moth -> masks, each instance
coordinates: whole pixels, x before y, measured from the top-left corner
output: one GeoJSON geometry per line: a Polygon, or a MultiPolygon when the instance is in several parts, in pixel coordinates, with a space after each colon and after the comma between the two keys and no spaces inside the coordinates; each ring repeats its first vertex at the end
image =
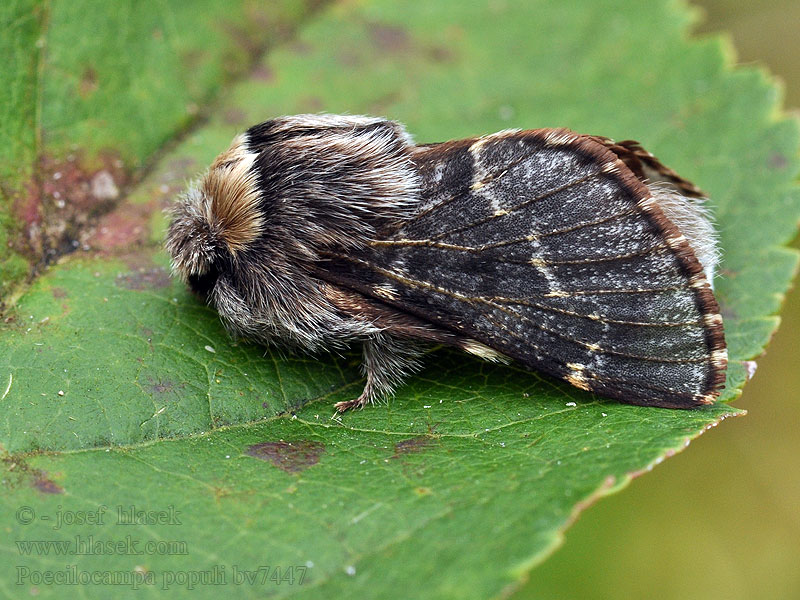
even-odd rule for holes
{"type": "Polygon", "coordinates": [[[514,361],[602,396],[637,405],[688,408],[714,402],[724,382],[727,358],[722,319],[711,287],[719,256],[714,229],[699,189],[667,167],[637,143],[575,133],[566,129],[507,130],[471,139],[416,145],[401,123],[381,118],[320,114],[281,117],[253,126],[235,140],[173,206],[166,244],[174,272],[216,309],[229,333],[249,340],[314,353],[362,343],[365,386],[359,398],[335,404],[339,412],[389,397],[398,385],[420,366],[421,347],[431,343],[452,346],[491,361],[514,361]]]}

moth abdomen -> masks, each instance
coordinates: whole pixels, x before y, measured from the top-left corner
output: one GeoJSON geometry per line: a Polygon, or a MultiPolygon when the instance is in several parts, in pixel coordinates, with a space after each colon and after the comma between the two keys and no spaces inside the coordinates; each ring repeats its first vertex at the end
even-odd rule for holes
{"type": "Polygon", "coordinates": [[[637,144],[578,134],[563,129],[511,130],[478,138],[415,147],[401,125],[380,119],[327,115],[302,115],[268,121],[239,136],[177,208],[167,244],[176,270],[195,287],[209,287],[209,297],[230,329],[264,342],[287,341],[313,351],[338,343],[363,342],[367,388],[360,398],[339,407],[348,408],[386,395],[418,364],[414,342],[443,342],[490,360],[511,358],[587,390],[635,404],[688,407],[714,401],[724,381],[726,358],[722,321],[711,286],[718,257],[712,225],[695,186],[666,167],[637,144]],[[225,264],[213,259],[223,254],[230,257],[225,264]]]}

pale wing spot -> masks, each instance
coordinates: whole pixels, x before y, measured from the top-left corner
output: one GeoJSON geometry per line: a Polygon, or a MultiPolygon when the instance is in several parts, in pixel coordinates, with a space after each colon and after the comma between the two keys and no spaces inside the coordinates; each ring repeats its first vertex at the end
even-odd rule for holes
{"type": "MultiPolygon", "coordinates": [[[[519,133],[519,129],[508,129],[489,135],[481,137],[472,144],[469,149],[473,159],[473,176],[470,188],[477,193],[492,181],[498,179],[504,175],[506,170],[499,174],[490,176],[489,170],[484,167],[481,155],[482,149],[484,145],[491,141],[497,141],[519,133]]],[[[490,193],[483,197],[489,201],[492,214],[495,216],[501,216],[509,213],[500,207],[499,203],[499,199],[496,194],[490,193]]]]}
{"type": "Polygon", "coordinates": [[[586,391],[590,391],[590,387],[587,379],[583,371],[586,366],[575,363],[568,363],[567,366],[572,371],[566,375],[565,378],[569,383],[578,388],[586,391]]]}
{"type": "Polygon", "coordinates": [[[617,174],[622,170],[623,172],[626,168],[624,164],[619,158],[615,160],[610,162],[605,163],[601,168],[601,172],[608,174],[617,174]]]}
{"type": "Polygon", "coordinates": [[[485,186],[485,182],[483,181],[476,181],[470,186],[471,190],[476,191],[478,191],[485,186]]]}
{"type": "Polygon", "coordinates": [[[702,289],[710,287],[705,275],[701,272],[694,275],[689,279],[690,287],[697,289],[702,289]]]}
{"type": "Polygon", "coordinates": [[[491,139],[487,136],[479,138],[470,146],[469,150],[472,155],[475,156],[477,155],[483,145],[484,145],[491,139]]]}
{"type": "Polygon", "coordinates": [[[503,354],[492,348],[474,340],[466,340],[461,347],[465,351],[488,361],[495,362],[509,363],[510,359],[503,354]]]}
{"type": "Polygon", "coordinates": [[[722,366],[727,364],[728,358],[727,349],[716,349],[711,354],[711,362],[716,366],[722,366]]]}
{"type": "Polygon", "coordinates": [[[683,234],[679,234],[679,235],[671,237],[667,237],[666,240],[667,243],[670,248],[676,250],[680,248],[687,240],[683,234]]]}
{"type": "Polygon", "coordinates": [[[551,297],[555,293],[559,293],[553,291],[558,289],[558,280],[553,273],[547,262],[538,257],[534,257],[528,262],[536,268],[548,284],[549,292],[544,296],[551,297]]]}
{"type": "Polygon", "coordinates": [[[381,284],[373,287],[374,294],[382,298],[390,300],[397,300],[399,296],[398,292],[389,284],[381,284]]]}
{"type": "Polygon", "coordinates": [[[569,145],[575,143],[578,138],[578,136],[572,132],[557,129],[550,132],[545,136],[545,143],[549,146],[553,147],[569,145]]]}

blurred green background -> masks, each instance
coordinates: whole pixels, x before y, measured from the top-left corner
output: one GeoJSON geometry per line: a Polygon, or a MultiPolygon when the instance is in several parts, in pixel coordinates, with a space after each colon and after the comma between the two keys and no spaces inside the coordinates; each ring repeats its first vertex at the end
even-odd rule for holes
{"type": "MultiPolygon", "coordinates": [[[[664,462],[655,472],[637,480],[624,492],[599,501],[568,531],[563,547],[532,573],[528,584],[514,596],[515,600],[572,598],[745,599],[800,599],[800,449],[800,371],[796,346],[800,337],[800,291],[795,287],[786,298],[781,326],[758,365],[757,373],[734,405],[750,411],[746,417],[727,421],[719,428],[693,442],[690,449],[664,462]]],[[[786,110],[800,114],[800,2],[796,0],[691,0],[702,11],[695,35],[726,33],[735,48],[736,63],[764,65],[784,83],[786,110]]]]}

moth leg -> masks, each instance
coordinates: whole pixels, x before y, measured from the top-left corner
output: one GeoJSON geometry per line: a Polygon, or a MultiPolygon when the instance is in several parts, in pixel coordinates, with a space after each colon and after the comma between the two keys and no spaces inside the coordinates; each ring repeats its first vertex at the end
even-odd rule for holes
{"type": "Polygon", "coordinates": [[[362,372],[366,378],[366,384],[361,394],[357,399],[336,403],[335,407],[340,413],[352,408],[363,408],[365,404],[386,399],[391,396],[395,389],[407,376],[420,368],[421,364],[419,360],[421,353],[419,346],[412,342],[381,332],[367,339],[363,345],[363,360],[361,366],[362,372]]]}

